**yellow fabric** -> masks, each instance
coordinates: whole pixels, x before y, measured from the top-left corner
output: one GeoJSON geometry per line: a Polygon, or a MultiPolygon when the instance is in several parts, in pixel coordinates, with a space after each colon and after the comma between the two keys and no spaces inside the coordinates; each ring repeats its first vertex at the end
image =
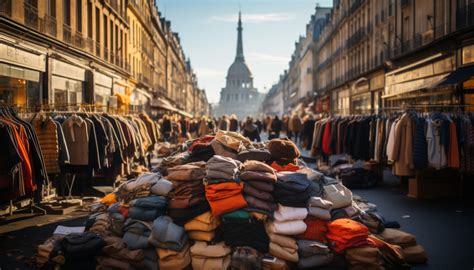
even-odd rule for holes
{"type": "Polygon", "coordinates": [[[125,105],[129,105],[130,103],[130,97],[126,95],[119,93],[115,93],[115,95],[117,98],[118,103],[125,105]]]}
{"type": "Polygon", "coordinates": [[[210,211],[208,211],[198,216],[185,224],[184,227],[186,231],[202,231],[207,232],[215,230],[215,229],[219,226],[220,222],[218,218],[214,217],[210,211]]]}
{"type": "Polygon", "coordinates": [[[109,206],[117,202],[116,195],[115,193],[112,193],[108,194],[102,198],[101,197],[100,202],[104,204],[109,206]]]}
{"type": "Polygon", "coordinates": [[[190,239],[204,241],[210,242],[214,238],[215,234],[215,232],[213,231],[208,232],[202,231],[188,231],[188,236],[190,239]]]}

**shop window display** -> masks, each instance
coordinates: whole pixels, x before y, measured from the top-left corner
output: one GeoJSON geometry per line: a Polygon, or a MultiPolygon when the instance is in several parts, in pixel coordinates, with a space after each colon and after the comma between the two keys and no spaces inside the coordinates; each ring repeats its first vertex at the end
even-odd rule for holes
{"type": "Polygon", "coordinates": [[[0,103],[9,104],[13,104],[25,107],[33,107],[39,105],[40,101],[40,85],[39,80],[40,76],[39,72],[4,64],[0,64],[0,103]]]}

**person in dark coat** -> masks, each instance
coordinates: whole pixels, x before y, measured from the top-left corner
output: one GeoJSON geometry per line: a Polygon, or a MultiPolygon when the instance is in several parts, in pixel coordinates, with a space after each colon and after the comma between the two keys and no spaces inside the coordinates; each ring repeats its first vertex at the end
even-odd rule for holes
{"type": "Polygon", "coordinates": [[[271,123],[271,128],[270,132],[271,134],[272,132],[271,137],[275,138],[279,138],[280,136],[280,132],[282,131],[283,125],[282,121],[280,120],[278,116],[275,116],[271,123]]]}
{"type": "Polygon", "coordinates": [[[257,125],[254,124],[252,118],[248,117],[244,125],[243,130],[242,132],[243,136],[247,137],[250,141],[255,141],[260,142],[261,140],[258,129],[257,125]]]}

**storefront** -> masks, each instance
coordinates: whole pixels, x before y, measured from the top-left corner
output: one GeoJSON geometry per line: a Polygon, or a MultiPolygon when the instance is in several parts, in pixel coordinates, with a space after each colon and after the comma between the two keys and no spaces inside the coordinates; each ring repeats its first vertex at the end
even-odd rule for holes
{"type": "Polygon", "coordinates": [[[371,106],[371,94],[369,90],[369,83],[367,78],[361,78],[351,84],[351,110],[350,110],[352,114],[365,114],[370,112],[371,106]]]}
{"type": "Polygon", "coordinates": [[[397,69],[386,74],[385,79],[386,84],[383,98],[385,106],[394,108],[402,106],[404,104],[416,104],[420,105],[425,104],[435,105],[446,104],[459,104],[460,100],[456,93],[456,87],[450,84],[444,84],[443,81],[455,70],[455,55],[446,56],[440,53],[423,60],[397,69]]]}
{"type": "Polygon", "coordinates": [[[371,108],[373,112],[378,113],[380,109],[382,106],[382,96],[385,85],[385,75],[384,71],[380,71],[382,72],[377,72],[377,73],[370,77],[370,85],[369,85],[372,98],[372,106],[371,108]]]}
{"type": "Polygon", "coordinates": [[[61,57],[63,59],[50,58],[51,76],[51,84],[50,103],[53,103],[57,109],[66,110],[78,108],[77,104],[81,104],[85,102],[84,97],[86,85],[86,69],[77,64],[70,62],[65,58],[61,57]]]}
{"type": "Polygon", "coordinates": [[[0,104],[14,104],[23,107],[33,108],[39,106],[42,102],[42,79],[43,75],[46,70],[46,55],[32,48],[0,42],[0,104]]]}
{"type": "Polygon", "coordinates": [[[140,112],[145,112],[149,113],[150,109],[150,101],[152,97],[146,90],[138,88],[135,88],[132,92],[130,98],[130,109],[131,111],[140,112]]]}
{"type": "Polygon", "coordinates": [[[104,109],[111,105],[111,101],[112,87],[112,81],[113,83],[112,77],[109,76],[99,72],[98,71],[94,71],[94,102],[97,106],[98,104],[98,109],[101,109],[106,110],[104,109]]]}
{"type": "Polygon", "coordinates": [[[350,89],[348,88],[338,88],[340,89],[333,90],[331,96],[332,94],[332,105],[333,111],[331,111],[335,114],[342,115],[348,115],[350,112],[350,89]]]}
{"type": "Polygon", "coordinates": [[[466,107],[468,111],[474,112],[474,44],[466,46],[461,49],[461,56],[463,73],[459,83],[461,83],[462,88],[463,98],[464,104],[473,106],[466,107]]]}

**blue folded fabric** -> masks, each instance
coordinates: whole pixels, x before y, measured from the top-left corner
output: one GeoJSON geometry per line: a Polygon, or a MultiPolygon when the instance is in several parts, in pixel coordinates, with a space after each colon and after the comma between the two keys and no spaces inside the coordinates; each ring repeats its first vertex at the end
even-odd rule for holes
{"type": "Polygon", "coordinates": [[[146,249],[152,247],[148,243],[148,238],[151,232],[151,224],[137,220],[131,219],[127,219],[124,225],[124,233],[123,240],[127,245],[127,247],[133,250],[136,249],[146,249]]]}
{"type": "Polygon", "coordinates": [[[166,208],[167,204],[167,198],[162,196],[148,196],[150,197],[145,197],[133,200],[130,202],[130,206],[134,207],[147,208],[153,209],[156,208],[166,208]]]}
{"type": "Polygon", "coordinates": [[[167,216],[161,216],[154,221],[150,237],[149,238],[149,243],[154,246],[160,248],[169,249],[177,251],[181,251],[186,244],[188,240],[188,236],[184,228],[173,223],[171,218],[167,216]]]}
{"type": "Polygon", "coordinates": [[[161,216],[164,215],[167,207],[167,198],[162,196],[149,196],[151,197],[146,197],[134,200],[130,203],[131,207],[129,209],[129,217],[133,219],[144,221],[152,221],[161,216]]]}

